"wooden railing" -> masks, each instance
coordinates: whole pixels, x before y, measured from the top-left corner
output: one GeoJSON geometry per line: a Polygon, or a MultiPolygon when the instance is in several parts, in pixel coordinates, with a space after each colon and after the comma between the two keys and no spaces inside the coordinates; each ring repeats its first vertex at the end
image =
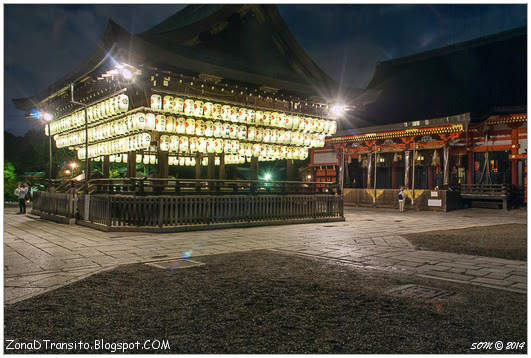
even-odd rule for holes
{"type": "Polygon", "coordinates": [[[509,206],[513,206],[513,201],[514,197],[512,188],[510,186],[503,184],[462,184],[460,190],[461,197],[467,201],[473,202],[474,201],[496,201],[501,202],[503,210],[508,210],[509,206]]]}
{"type": "Polygon", "coordinates": [[[39,191],[33,193],[33,197],[32,210],[49,214],[57,215],[71,218],[75,216],[75,200],[73,195],[64,193],[60,193],[46,192],[39,191]]]}
{"type": "Polygon", "coordinates": [[[331,195],[225,195],[218,196],[208,195],[170,196],[163,195],[154,196],[91,195],[80,197],[78,203],[80,217],[91,223],[102,225],[108,227],[148,227],[155,228],[187,226],[207,226],[217,224],[233,224],[271,222],[275,223],[292,222],[303,219],[319,221],[323,219],[343,219],[343,200],[341,196],[331,195]],[[89,212],[87,217],[85,210],[85,200],[89,200],[89,212]]]}

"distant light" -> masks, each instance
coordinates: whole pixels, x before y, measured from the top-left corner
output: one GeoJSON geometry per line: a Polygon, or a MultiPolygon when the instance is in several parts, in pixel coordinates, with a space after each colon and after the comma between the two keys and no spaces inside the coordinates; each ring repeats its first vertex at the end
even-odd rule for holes
{"type": "Polygon", "coordinates": [[[45,112],[42,114],[42,118],[46,121],[48,122],[52,121],[53,117],[51,114],[45,112]]]}
{"type": "Polygon", "coordinates": [[[307,175],[307,179],[310,180],[312,179],[312,176],[311,175],[307,175]]]}
{"type": "Polygon", "coordinates": [[[265,181],[269,181],[273,178],[272,177],[271,173],[265,173],[264,175],[264,179],[265,181]]]}
{"type": "Polygon", "coordinates": [[[123,78],[127,80],[131,80],[133,78],[133,74],[130,70],[126,68],[122,68],[120,71],[123,78]]]}
{"type": "Polygon", "coordinates": [[[346,106],[343,104],[337,103],[332,106],[330,111],[334,118],[338,118],[343,116],[346,110],[346,106]]]}
{"type": "Polygon", "coordinates": [[[66,169],[65,172],[65,174],[69,175],[71,173],[70,170],[66,169]]]}
{"type": "Polygon", "coordinates": [[[72,162],[68,165],[73,169],[77,167],[77,163],[76,162],[72,162]]]}

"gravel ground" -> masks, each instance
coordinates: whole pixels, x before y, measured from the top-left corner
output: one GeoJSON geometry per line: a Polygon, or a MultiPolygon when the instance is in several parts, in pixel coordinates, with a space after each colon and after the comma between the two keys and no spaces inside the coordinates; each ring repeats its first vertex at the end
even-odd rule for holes
{"type": "Polygon", "coordinates": [[[441,230],[410,234],[402,235],[408,239],[416,248],[428,250],[449,252],[519,260],[527,260],[527,225],[523,224],[503,224],[505,225],[482,226],[463,229],[447,230],[441,230]]]}
{"type": "MultiPolygon", "coordinates": [[[[167,338],[171,348],[160,353],[468,353],[474,341],[526,341],[526,297],[520,294],[366,270],[312,258],[282,254],[269,251],[248,252],[193,258],[206,264],[186,269],[164,270],[141,264],[123,266],[5,308],[4,340],[15,339],[19,342],[28,342],[34,339],[47,339],[57,342],[92,342],[98,338],[108,342],[130,342],[167,338]],[[429,302],[416,298],[399,297],[388,292],[391,288],[412,283],[451,291],[455,296],[449,299],[429,302]]],[[[75,353],[71,351],[49,350],[48,353],[75,353]]],[[[134,350],[129,352],[157,353],[134,350]]],[[[496,353],[493,349],[481,353],[496,353]]]]}

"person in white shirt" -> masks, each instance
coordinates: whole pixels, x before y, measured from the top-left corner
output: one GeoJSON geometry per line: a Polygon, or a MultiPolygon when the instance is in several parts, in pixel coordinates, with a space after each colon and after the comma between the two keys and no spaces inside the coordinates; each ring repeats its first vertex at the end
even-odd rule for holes
{"type": "Polygon", "coordinates": [[[18,197],[19,201],[19,213],[17,214],[22,214],[26,213],[26,205],[25,201],[26,199],[26,195],[28,192],[29,188],[26,186],[23,187],[19,182],[18,185],[14,192],[14,194],[18,197]]]}

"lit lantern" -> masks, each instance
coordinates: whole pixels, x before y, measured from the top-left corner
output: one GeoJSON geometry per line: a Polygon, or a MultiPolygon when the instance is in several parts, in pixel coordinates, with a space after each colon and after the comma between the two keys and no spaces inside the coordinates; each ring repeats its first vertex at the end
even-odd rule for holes
{"type": "Polygon", "coordinates": [[[188,137],[185,136],[181,136],[179,139],[179,152],[182,153],[187,153],[189,148],[188,141],[188,137]]]}
{"type": "Polygon", "coordinates": [[[323,123],[323,134],[324,132],[327,136],[329,132],[330,121],[326,120],[324,120],[323,123]]]}
{"type": "Polygon", "coordinates": [[[156,126],[156,116],[152,113],[147,113],[145,119],[146,119],[145,128],[145,129],[150,130],[155,130],[156,126]]]}
{"type": "Polygon", "coordinates": [[[306,146],[310,146],[311,144],[311,138],[310,134],[306,133],[304,135],[303,133],[304,142],[303,140],[303,145],[306,146]]]}
{"type": "Polygon", "coordinates": [[[196,137],[191,137],[189,140],[189,151],[191,154],[195,154],[197,151],[197,147],[198,141],[196,137]]]}
{"type": "Polygon", "coordinates": [[[110,99],[112,109],[115,115],[116,114],[121,113],[119,105],[119,100],[118,96],[115,96],[110,99]]]}
{"type": "Polygon", "coordinates": [[[215,139],[214,142],[214,152],[218,154],[222,153],[223,151],[223,140],[221,139],[215,139]]]}
{"type": "Polygon", "coordinates": [[[240,143],[236,140],[232,140],[231,143],[231,147],[232,153],[237,154],[238,154],[240,146],[240,143]]]}
{"type": "Polygon", "coordinates": [[[237,123],[239,118],[238,115],[238,107],[232,106],[230,109],[230,113],[229,120],[233,122],[237,123]]]}
{"type": "Polygon", "coordinates": [[[279,158],[282,159],[286,159],[287,155],[287,147],[285,146],[280,146],[280,151],[279,158]]]}
{"type": "Polygon", "coordinates": [[[240,143],[240,145],[239,145],[237,154],[241,156],[245,156],[245,143],[240,143]]]}
{"type": "Polygon", "coordinates": [[[176,133],[181,134],[187,133],[186,132],[186,128],[185,119],[182,117],[181,117],[176,120],[176,133]]]}
{"type": "Polygon", "coordinates": [[[278,131],[277,129],[273,129],[271,130],[270,141],[272,143],[277,143],[278,141],[278,131]]]}
{"type": "Polygon", "coordinates": [[[301,153],[300,158],[302,160],[303,160],[307,159],[308,155],[308,148],[300,148],[301,153]]]}
{"type": "Polygon", "coordinates": [[[180,166],[184,166],[185,164],[185,157],[180,157],[179,160],[179,164],[180,166]]]}
{"type": "Polygon", "coordinates": [[[148,133],[143,133],[141,136],[142,142],[141,140],[142,146],[142,147],[147,148],[149,145],[151,141],[151,135],[148,133]]]}
{"type": "Polygon", "coordinates": [[[234,139],[238,137],[238,126],[235,124],[230,124],[229,127],[229,137],[233,139],[234,139]]]}
{"type": "Polygon", "coordinates": [[[204,124],[203,120],[198,119],[196,120],[195,121],[195,135],[200,136],[204,136],[204,124]]]}
{"type": "Polygon", "coordinates": [[[155,155],[150,155],[149,158],[149,163],[151,164],[155,164],[157,163],[157,159],[155,155]]]}
{"type": "Polygon", "coordinates": [[[246,123],[247,121],[247,109],[245,108],[240,107],[239,109],[238,107],[238,117],[237,121],[241,123],[246,123]]]}
{"type": "Polygon", "coordinates": [[[238,128],[238,139],[241,140],[246,140],[247,136],[247,127],[244,125],[240,125],[238,128]]]}
{"type": "Polygon", "coordinates": [[[263,140],[263,129],[259,127],[257,129],[256,127],[255,141],[260,142],[264,141],[263,140]]]}
{"type": "Polygon", "coordinates": [[[225,105],[221,107],[221,119],[226,121],[230,121],[231,120],[230,117],[231,108],[229,105],[225,105]]]}
{"type": "Polygon", "coordinates": [[[221,117],[221,110],[222,106],[219,104],[214,104],[212,110],[211,117],[214,119],[220,119],[221,117]]]}
{"type": "Polygon", "coordinates": [[[101,119],[106,118],[109,114],[108,115],[106,106],[105,101],[103,101],[99,103],[100,113],[101,119]]]}
{"type": "Polygon", "coordinates": [[[267,157],[272,158],[274,155],[274,146],[272,145],[267,145],[267,153],[266,151],[267,157]]]}
{"type": "Polygon", "coordinates": [[[206,138],[202,137],[198,137],[197,140],[197,151],[201,153],[206,153],[206,138]]]}
{"type": "Polygon", "coordinates": [[[115,114],[114,107],[112,102],[112,98],[111,98],[104,101],[107,115],[108,117],[113,115],[115,114]]]}
{"type": "Polygon", "coordinates": [[[248,127],[247,138],[247,140],[251,141],[255,141],[256,133],[256,127],[248,127]]]}
{"type": "Polygon", "coordinates": [[[165,135],[161,135],[159,140],[160,142],[160,150],[163,151],[169,151],[170,147],[170,145],[169,136],[165,135]]]}
{"type": "Polygon", "coordinates": [[[184,110],[184,100],[181,98],[179,98],[175,97],[171,103],[172,112],[175,113],[182,113],[184,110]]]}
{"type": "Polygon", "coordinates": [[[263,112],[262,123],[265,126],[270,126],[271,124],[271,112],[263,112]]]}
{"type": "Polygon", "coordinates": [[[214,137],[218,138],[222,136],[222,123],[220,122],[216,122],[214,123],[212,128],[214,137]]]}
{"type": "Polygon", "coordinates": [[[201,165],[203,166],[207,166],[208,164],[208,157],[204,157],[203,159],[202,157],[201,165]]]}
{"type": "Polygon", "coordinates": [[[224,153],[231,153],[232,151],[232,145],[231,147],[232,141],[228,140],[224,140],[223,143],[223,149],[224,153]]]}
{"type": "Polygon", "coordinates": [[[190,160],[190,166],[195,166],[196,164],[196,160],[193,156],[190,160]]]}
{"type": "Polygon", "coordinates": [[[177,152],[179,148],[179,137],[177,136],[170,136],[170,141],[169,150],[172,152],[177,152]]]}
{"type": "Polygon", "coordinates": [[[247,124],[255,124],[256,118],[256,114],[254,110],[250,109],[248,109],[247,112],[247,121],[246,119],[247,124]]]}
{"type": "Polygon", "coordinates": [[[48,136],[50,135],[49,128],[49,126],[45,126],[45,135],[48,136]]]}
{"type": "Polygon", "coordinates": [[[337,123],[335,121],[331,121],[330,125],[329,126],[329,135],[333,135],[336,134],[337,127],[337,123]]]}
{"type": "Polygon", "coordinates": [[[187,115],[192,115],[193,113],[194,101],[190,99],[186,99],[184,102],[184,113],[187,115]]]}
{"type": "Polygon", "coordinates": [[[261,111],[256,111],[255,114],[255,124],[260,125],[264,124],[263,123],[263,112],[261,111]]]}
{"type": "Polygon", "coordinates": [[[145,129],[146,125],[146,121],[145,114],[143,113],[136,113],[133,115],[133,119],[131,122],[131,129],[129,130],[141,130],[145,129]]]}
{"type": "Polygon", "coordinates": [[[284,119],[285,125],[284,127],[291,130],[293,127],[293,116],[289,115],[285,115],[284,119]]]}
{"type": "Polygon", "coordinates": [[[220,157],[215,157],[215,158],[214,162],[215,166],[219,166],[220,164],[220,157]]]}
{"type": "Polygon", "coordinates": [[[292,116],[292,129],[295,130],[299,129],[299,125],[301,121],[301,117],[297,116],[292,116]]]}
{"type": "Polygon", "coordinates": [[[93,106],[89,106],[87,109],[87,113],[89,122],[90,124],[93,120],[93,106]]]}
{"type": "Polygon", "coordinates": [[[311,118],[311,130],[312,132],[316,132],[318,130],[318,126],[319,124],[317,119],[313,118],[311,118]]]}
{"type": "Polygon", "coordinates": [[[160,95],[156,94],[155,94],[151,96],[151,98],[150,105],[152,110],[157,111],[162,109],[162,99],[160,95]]]}
{"type": "Polygon", "coordinates": [[[263,142],[268,143],[272,142],[271,141],[271,129],[267,128],[263,130],[263,142]]]}
{"type": "Polygon", "coordinates": [[[125,153],[121,155],[122,159],[122,163],[127,163],[128,161],[128,154],[125,153]]]}
{"type": "Polygon", "coordinates": [[[299,124],[298,130],[301,132],[305,132],[306,130],[306,118],[301,117],[301,120],[299,124]]]}
{"type": "Polygon", "coordinates": [[[221,122],[221,137],[225,138],[229,138],[230,126],[229,124],[225,122],[221,122]]]}
{"type": "Polygon", "coordinates": [[[175,122],[175,118],[172,116],[167,116],[166,119],[166,126],[165,124],[166,130],[167,132],[174,133],[176,132],[175,122]]]}
{"type": "Polygon", "coordinates": [[[203,116],[205,116],[207,118],[212,118],[212,116],[213,104],[210,102],[205,102],[203,106],[203,116]]]}
{"type": "Polygon", "coordinates": [[[286,114],[284,113],[279,113],[278,116],[278,127],[284,128],[286,123],[285,122],[286,114]]]}
{"type": "Polygon", "coordinates": [[[215,149],[215,140],[211,138],[208,138],[206,141],[206,149],[207,153],[214,153],[215,149]]]}
{"type": "Polygon", "coordinates": [[[93,120],[96,121],[100,119],[101,117],[99,104],[92,106],[93,110],[93,120]]]}
{"type": "Polygon", "coordinates": [[[325,125],[325,121],[323,120],[318,119],[317,122],[317,130],[315,130],[319,133],[322,133],[324,129],[325,125]]]}
{"type": "Polygon", "coordinates": [[[283,134],[284,138],[283,143],[286,144],[290,144],[291,142],[291,133],[293,132],[289,131],[285,131],[283,134]]]}
{"type": "Polygon", "coordinates": [[[163,110],[166,111],[171,112],[172,110],[171,103],[174,97],[167,95],[163,97],[163,101],[162,106],[163,110]]]}
{"type": "Polygon", "coordinates": [[[199,117],[203,116],[203,102],[199,100],[195,100],[193,106],[193,115],[199,117]]]}
{"type": "Polygon", "coordinates": [[[252,156],[254,156],[256,157],[260,156],[261,150],[261,145],[256,143],[252,145],[252,156]]]}
{"type": "Polygon", "coordinates": [[[162,132],[166,131],[166,119],[165,115],[159,114],[160,115],[156,115],[156,122],[155,120],[156,125],[155,129],[160,132],[162,132]]]}
{"type": "Polygon", "coordinates": [[[270,116],[270,125],[273,127],[278,127],[279,125],[279,113],[275,112],[272,112],[270,116]]]}
{"type": "Polygon", "coordinates": [[[185,133],[189,135],[193,135],[195,132],[195,120],[192,118],[187,118],[185,122],[185,133]]]}
{"type": "Polygon", "coordinates": [[[213,135],[213,122],[211,121],[206,121],[204,124],[204,135],[208,137],[212,137],[213,135]]]}

